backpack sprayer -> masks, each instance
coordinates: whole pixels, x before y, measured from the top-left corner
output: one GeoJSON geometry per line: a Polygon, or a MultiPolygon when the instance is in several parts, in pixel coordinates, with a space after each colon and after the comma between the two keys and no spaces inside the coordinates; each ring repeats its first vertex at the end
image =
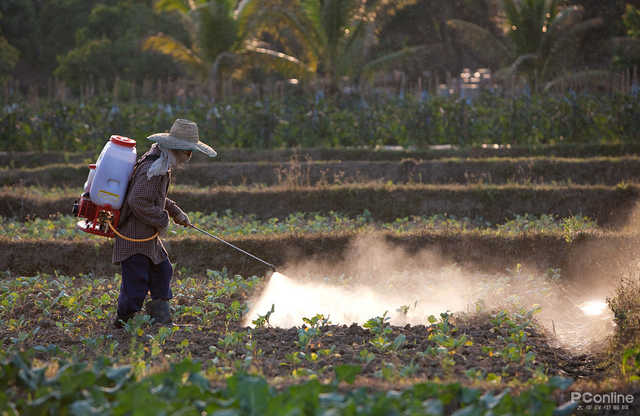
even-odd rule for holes
{"type": "Polygon", "coordinates": [[[136,141],[122,136],[113,135],[102,150],[95,165],[89,165],[89,175],[84,185],[84,189],[79,201],[74,202],[73,213],[78,217],[86,219],[77,222],[77,228],[88,233],[113,238],[120,218],[120,209],[123,203],[127,188],[136,160],[136,141]]]}
{"type": "MultiPolygon", "coordinates": [[[[157,237],[158,233],[150,237],[142,239],[135,239],[122,235],[117,229],[120,217],[120,210],[124,202],[128,187],[136,162],[136,141],[127,137],[112,135],[102,150],[96,163],[89,165],[89,174],[85,183],[80,199],[74,202],[72,211],[75,216],[84,219],[77,222],[76,226],[79,230],[96,235],[112,238],[118,236],[128,241],[139,242],[149,241],[157,237]]],[[[275,266],[246,251],[241,249],[230,243],[191,224],[192,228],[227,245],[236,250],[268,266],[275,272],[275,266]]]]}

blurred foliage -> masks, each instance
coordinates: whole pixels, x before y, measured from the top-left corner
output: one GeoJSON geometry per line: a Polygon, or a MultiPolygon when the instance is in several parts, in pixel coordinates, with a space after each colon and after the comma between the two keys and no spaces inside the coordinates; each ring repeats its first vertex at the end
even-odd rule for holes
{"type": "Polygon", "coordinates": [[[635,7],[631,4],[627,4],[623,17],[623,21],[626,31],[627,36],[614,38],[615,50],[614,62],[618,67],[627,68],[640,65],[640,8],[635,7]]]}
{"type": "Polygon", "coordinates": [[[440,79],[445,79],[446,73],[458,73],[465,67],[475,68],[481,65],[479,61],[466,50],[458,47],[454,42],[445,22],[451,19],[458,19],[472,22],[480,26],[489,28],[498,34],[497,28],[491,22],[492,17],[490,6],[491,0],[418,0],[413,4],[409,5],[396,12],[394,16],[390,17],[382,29],[379,43],[375,49],[387,52],[410,45],[424,44],[430,46],[429,50],[425,53],[407,58],[402,68],[410,79],[416,79],[424,76],[423,71],[437,72],[440,79]]]}
{"type": "Polygon", "coordinates": [[[625,13],[623,16],[623,20],[627,33],[627,35],[633,38],[640,38],[640,9],[628,4],[625,9],[625,13]]]}
{"type": "Polygon", "coordinates": [[[566,82],[588,84],[603,77],[602,71],[578,70],[579,62],[584,36],[590,31],[601,26],[604,22],[600,17],[584,20],[584,9],[578,6],[560,7],[560,2],[556,0],[527,0],[519,2],[514,0],[505,0],[504,5],[506,38],[496,37],[486,29],[472,23],[454,19],[448,21],[448,25],[456,34],[457,41],[470,48],[488,65],[499,63],[495,78],[509,83],[515,76],[523,77],[528,87],[534,90],[551,87],[566,82]]]}
{"type": "Polygon", "coordinates": [[[329,93],[338,92],[341,81],[348,77],[357,83],[361,77],[396,64],[400,60],[422,52],[424,46],[398,47],[392,52],[377,56],[372,53],[373,48],[378,41],[382,26],[399,10],[414,2],[416,0],[368,0],[300,0],[285,4],[271,6],[272,12],[270,17],[275,24],[269,33],[274,36],[282,38],[279,34],[281,26],[291,31],[293,39],[298,46],[303,60],[311,71],[316,73],[326,83],[329,93]]]}
{"type": "Polygon", "coordinates": [[[182,74],[181,70],[172,60],[158,53],[140,50],[140,38],[156,30],[162,30],[180,34],[179,25],[171,17],[158,15],[146,4],[120,1],[113,5],[98,4],[92,9],[86,21],[76,32],[76,47],[65,54],[58,56],[59,67],[53,73],[76,89],[100,80],[111,86],[117,78],[130,81],[174,77],[182,74]]]}
{"type": "MultiPolygon", "coordinates": [[[[8,42],[6,38],[2,36],[2,32],[0,29],[0,80],[5,79],[7,75],[11,73],[17,62],[19,58],[19,51],[8,42]]],[[[0,20],[2,19],[2,15],[0,12],[0,20]]]]}
{"type": "MultiPolygon", "coordinates": [[[[502,61],[496,52],[490,60],[484,59],[491,48],[485,48],[482,55],[456,44],[446,22],[453,19],[467,21],[487,30],[499,40],[505,39],[502,31],[494,23],[505,17],[498,0],[403,0],[366,2],[366,13],[361,13],[359,1],[279,0],[255,1],[219,0],[134,0],[5,0],[0,3],[0,72],[11,73],[25,85],[44,87],[54,74],[73,86],[77,92],[80,85],[103,82],[109,87],[117,77],[122,80],[163,79],[183,74],[190,67],[183,64],[190,59],[200,62],[199,76],[211,76],[215,71],[221,77],[232,76],[263,84],[268,79],[314,74],[331,79],[334,85],[345,75],[357,81],[363,71],[400,69],[414,82],[426,71],[437,72],[441,78],[464,67],[488,66],[495,70],[502,61]],[[148,39],[160,54],[141,50],[142,43],[148,39]],[[183,58],[175,62],[163,54],[183,58]]],[[[624,67],[638,63],[608,44],[611,37],[624,37],[627,33],[624,22],[625,6],[640,8],[640,0],[570,0],[561,2],[563,7],[577,5],[583,6],[583,22],[596,18],[604,23],[584,33],[584,47],[565,50],[575,52],[575,59],[563,68],[607,67],[616,52],[616,62],[624,67]]]]}
{"type": "Polygon", "coordinates": [[[233,75],[238,78],[252,77],[256,71],[263,74],[276,71],[286,74],[302,76],[306,73],[306,68],[297,58],[275,50],[271,45],[259,39],[260,33],[271,23],[269,19],[270,13],[268,7],[259,0],[248,0],[237,3],[233,0],[190,1],[178,0],[163,0],[156,3],[155,7],[157,11],[178,14],[184,28],[189,34],[189,42],[183,42],[167,34],[161,33],[145,38],[143,46],[145,50],[153,50],[171,57],[188,68],[193,76],[201,80],[213,80],[219,95],[221,91],[223,79],[233,75]]]}
{"type": "Polygon", "coordinates": [[[215,146],[230,148],[346,147],[353,146],[397,145],[422,147],[435,144],[451,144],[467,146],[495,143],[530,146],[545,144],[574,143],[611,143],[634,142],[640,129],[640,102],[636,94],[603,96],[570,92],[563,95],[538,94],[509,97],[487,91],[471,102],[457,97],[429,96],[346,96],[321,99],[312,95],[294,94],[268,98],[238,97],[215,103],[198,100],[188,100],[181,104],[175,104],[130,101],[114,104],[110,97],[94,98],[81,102],[71,101],[61,102],[42,100],[35,102],[20,100],[6,104],[0,112],[0,150],[38,150],[92,151],[103,146],[104,139],[117,132],[138,139],[170,127],[176,117],[197,120],[202,137],[211,137],[215,146]]]}

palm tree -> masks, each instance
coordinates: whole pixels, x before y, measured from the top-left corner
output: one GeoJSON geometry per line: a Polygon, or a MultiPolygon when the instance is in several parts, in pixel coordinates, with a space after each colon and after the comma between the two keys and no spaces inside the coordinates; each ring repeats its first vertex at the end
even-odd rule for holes
{"type": "Polygon", "coordinates": [[[268,44],[259,41],[257,37],[266,23],[264,10],[261,6],[261,0],[243,0],[234,8],[235,4],[234,0],[160,0],[155,3],[156,10],[164,12],[178,12],[183,24],[189,35],[189,43],[184,43],[168,35],[161,33],[148,37],[142,46],[146,49],[152,49],[171,56],[191,69],[193,73],[203,79],[212,79],[219,87],[222,75],[227,75],[233,69],[257,60],[262,64],[280,71],[298,74],[305,74],[309,70],[297,58],[271,49],[268,44]]]}
{"type": "Polygon", "coordinates": [[[577,5],[560,9],[558,0],[504,0],[504,12],[507,25],[505,29],[506,38],[498,39],[486,29],[465,21],[457,20],[449,20],[448,25],[454,32],[458,40],[471,49],[472,53],[482,62],[488,66],[497,65],[500,69],[495,76],[500,80],[510,79],[515,75],[522,75],[533,90],[537,90],[542,86],[549,88],[569,80],[585,83],[603,80],[604,71],[581,71],[565,74],[565,71],[574,70],[583,37],[589,31],[602,25],[604,21],[600,18],[583,20],[583,9],[577,5]]]}
{"type": "MultiPolygon", "coordinates": [[[[292,31],[300,49],[299,55],[307,67],[325,79],[330,92],[337,91],[341,78],[350,76],[356,81],[403,58],[424,50],[424,46],[405,48],[396,52],[373,58],[371,53],[381,29],[387,18],[400,8],[410,4],[412,0],[296,0],[288,6],[273,5],[270,9],[270,19],[276,24],[272,26],[278,28],[285,27],[292,31]]],[[[273,36],[279,35],[272,31],[273,36]]]]}

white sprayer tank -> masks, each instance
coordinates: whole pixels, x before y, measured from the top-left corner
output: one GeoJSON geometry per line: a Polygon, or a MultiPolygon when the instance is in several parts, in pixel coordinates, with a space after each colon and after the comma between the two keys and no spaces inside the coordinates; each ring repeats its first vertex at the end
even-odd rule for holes
{"type": "Polygon", "coordinates": [[[90,198],[93,203],[99,206],[109,206],[113,209],[119,210],[123,203],[129,179],[136,161],[136,141],[129,138],[120,136],[112,135],[109,141],[103,149],[98,159],[93,180],[90,186],[90,198]]]}
{"type": "Polygon", "coordinates": [[[83,188],[83,192],[85,193],[89,193],[93,179],[95,175],[96,164],[90,164],[89,167],[89,173],[86,181],[83,188]]]}

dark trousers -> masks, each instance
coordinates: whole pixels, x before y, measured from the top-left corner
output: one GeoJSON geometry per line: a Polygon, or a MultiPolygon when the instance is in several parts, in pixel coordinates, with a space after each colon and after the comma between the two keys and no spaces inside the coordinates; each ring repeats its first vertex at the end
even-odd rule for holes
{"type": "Polygon", "coordinates": [[[168,259],[159,264],[155,264],[146,256],[142,254],[136,254],[121,262],[122,270],[122,280],[118,302],[118,308],[117,312],[119,318],[127,318],[136,312],[140,311],[146,296],[149,291],[152,299],[163,299],[167,300],[172,298],[172,293],[170,285],[173,269],[168,259]]]}

